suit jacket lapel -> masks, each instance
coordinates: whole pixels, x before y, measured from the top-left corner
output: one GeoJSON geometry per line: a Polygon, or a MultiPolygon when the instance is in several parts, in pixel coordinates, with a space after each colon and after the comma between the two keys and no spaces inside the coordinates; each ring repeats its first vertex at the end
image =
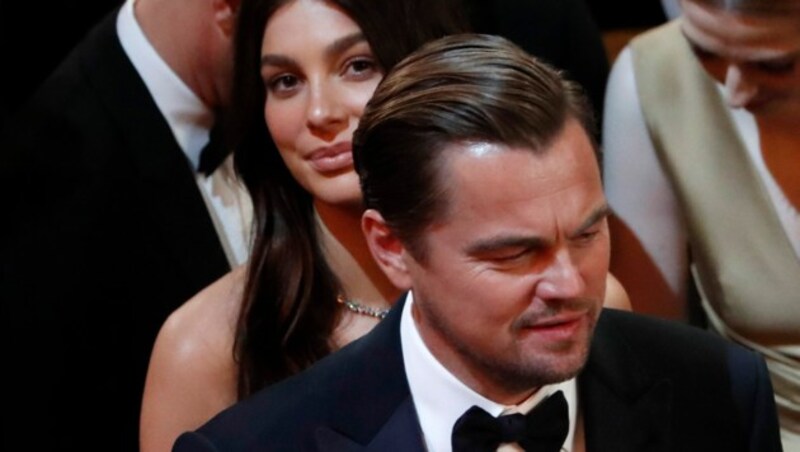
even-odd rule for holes
{"type": "Polygon", "coordinates": [[[349,404],[340,411],[351,413],[346,417],[337,418],[330,425],[319,428],[316,432],[317,447],[321,451],[424,451],[422,435],[406,377],[400,341],[400,320],[405,297],[403,296],[384,320],[370,333],[350,346],[360,359],[344,389],[339,401],[349,404]]]}
{"type": "Polygon", "coordinates": [[[422,438],[412,398],[410,394],[397,408],[386,423],[382,425],[373,438],[365,445],[359,444],[347,436],[329,427],[324,427],[317,430],[316,435],[317,444],[320,451],[341,452],[352,452],[361,451],[366,452],[405,451],[424,451],[422,438]]]}
{"type": "Polygon", "coordinates": [[[673,401],[671,380],[650,375],[640,364],[623,339],[615,335],[601,316],[594,337],[588,362],[578,379],[579,392],[586,442],[587,452],[605,451],[626,452],[665,451],[670,449],[670,420],[673,401]]]}
{"type": "Polygon", "coordinates": [[[168,125],[158,109],[145,85],[123,51],[116,33],[116,10],[94,31],[94,48],[84,54],[84,72],[98,92],[107,110],[107,114],[113,116],[118,127],[121,143],[118,152],[126,152],[132,168],[120,170],[135,172],[134,179],[140,182],[135,189],[139,191],[143,202],[154,207],[155,214],[150,224],[158,225],[164,238],[161,244],[194,283],[202,287],[230,269],[220,241],[185,156],[176,142],[168,125]]]}

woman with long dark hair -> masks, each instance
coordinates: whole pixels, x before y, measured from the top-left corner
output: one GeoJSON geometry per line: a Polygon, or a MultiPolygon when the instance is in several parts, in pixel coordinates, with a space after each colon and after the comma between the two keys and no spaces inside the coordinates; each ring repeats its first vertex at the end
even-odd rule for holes
{"type": "MultiPolygon", "coordinates": [[[[385,72],[426,41],[467,30],[459,0],[243,0],[239,13],[231,129],[237,170],[253,199],[255,228],[253,249],[249,264],[226,275],[174,312],[162,328],[153,351],[144,396],[141,420],[141,445],[143,450],[166,450],[181,432],[197,428],[219,411],[270,384],[298,372],[372,329],[400,294],[374,263],[361,232],[362,199],[351,158],[351,139],[363,109],[385,72]]],[[[613,278],[607,299],[615,298],[614,306],[628,301],[613,278]]]]}
{"type": "Polygon", "coordinates": [[[351,158],[351,139],[362,110],[386,70],[423,43],[448,34],[466,31],[457,0],[242,0],[235,44],[236,63],[231,128],[237,170],[253,199],[255,230],[252,255],[248,267],[236,269],[186,303],[167,320],[154,347],[145,391],[141,421],[141,449],[164,450],[185,430],[196,428],[219,411],[259,389],[303,369],[372,328],[399,295],[372,260],[360,231],[361,197],[351,158]]]}

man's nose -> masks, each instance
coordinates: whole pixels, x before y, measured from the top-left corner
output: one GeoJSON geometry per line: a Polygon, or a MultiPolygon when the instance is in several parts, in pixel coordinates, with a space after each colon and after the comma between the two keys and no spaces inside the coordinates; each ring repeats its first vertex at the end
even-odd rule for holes
{"type": "Polygon", "coordinates": [[[565,249],[557,252],[553,260],[542,275],[542,279],[537,287],[537,296],[545,300],[554,299],[570,299],[581,296],[585,289],[585,282],[581,273],[569,251],[565,249]]]}

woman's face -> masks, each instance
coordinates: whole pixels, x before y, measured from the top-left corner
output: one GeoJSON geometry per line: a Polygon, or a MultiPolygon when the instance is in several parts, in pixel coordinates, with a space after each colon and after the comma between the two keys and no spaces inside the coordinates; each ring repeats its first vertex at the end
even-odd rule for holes
{"type": "Polygon", "coordinates": [[[684,0],[682,4],[683,14],[683,31],[692,49],[707,72],[725,87],[727,101],[733,108],[743,108],[760,117],[778,117],[800,119],[800,8],[794,13],[770,16],[746,14],[725,11],[690,0],[684,0]]]}
{"type": "Polygon", "coordinates": [[[352,137],[366,104],[383,75],[359,26],[338,7],[324,0],[294,0],[279,8],[267,22],[262,43],[261,74],[266,88],[265,119],[271,135],[287,167],[298,182],[319,202],[337,205],[360,205],[361,197],[358,181],[352,162],[352,137]]]}

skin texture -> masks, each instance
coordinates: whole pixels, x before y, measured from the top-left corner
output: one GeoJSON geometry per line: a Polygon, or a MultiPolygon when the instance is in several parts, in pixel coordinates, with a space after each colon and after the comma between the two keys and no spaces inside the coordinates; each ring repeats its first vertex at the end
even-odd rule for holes
{"type": "Polygon", "coordinates": [[[464,383],[491,400],[508,404],[519,403],[542,385],[573,377],[585,362],[594,325],[604,300],[609,258],[609,242],[606,218],[608,211],[593,150],[583,129],[571,119],[544,155],[535,155],[529,150],[484,143],[453,143],[444,160],[442,172],[449,196],[447,212],[426,229],[424,238],[428,253],[424,263],[415,259],[385,226],[378,211],[367,211],[363,225],[374,254],[397,285],[411,287],[415,294],[414,317],[424,341],[436,358],[464,383]]]}
{"type": "Polygon", "coordinates": [[[239,308],[245,273],[245,267],[238,267],[188,301],[170,316],[160,330],[151,356],[144,393],[140,426],[140,451],[168,451],[179,434],[188,429],[201,425],[215,414],[236,401],[236,369],[232,354],[236,318],[239,308]]]}
{"type": "Polygon", "coordinates": [[[800,8],[793,14],[763,16],[722,10],[690,1],[683,1],[683,31],[700,62],[708,73],[725,87],[726,99],[733,108],[744,108],[759,117],[793,119],[800,119],[800,8]]]}
{"type": "Polygon", "coordinates": [[[733,108],[744,108],[754,114],[759,127],[759,140],[766,165],[794,208],[800,208],[800,182],[796,176],[798,161],[797,149],[800,143],[796,130],[800,125],[800,4],[792,13],[766,16],[746,15],[723,11],[684,0],[684,32],[701,64],[712,77],[725,86],[726,99],[733,108]]]}
{"type": "Polygon", "coordinates": [[[744,14],[737,11],[727,11],[689,1],[683,1],[684,19],[683,32],[706,72],[725,87],[726,100],[731,107],[746,109],[755,116],[759,131],[759,142],[765,163],[791,204],[796,209],[800,208],[800,181],[796,176],[799,140],[797,130],[800,125],[800,3],[790,12],[766,15],[744,14]]]}
{"type": "Polygon", "coordinates": [[[268,23],[262,46],[262,77],[268,92],[265,107],[265,120],[283,159],[295,179],[308,191],[315,194],[320,202],[335,204],[344,202],[360,205],[360,195],[357,178],[352,165],[352,135],[365,106],[383,75],[358,25],[343,12],[321,1],[299,1],[290,4],[276,12],[268,23]],[[282,36],[296,36],[293,40],[281,39],[282,36]],[[315,23],[315,27],[307,27],[308,21],[315,23]]]}
{"type": "MultiPolygon", "coordinates": [[[[322,169],[307,157],[322,148],[350,142],[365,105],[383,74],[375,64],[369,47],[364,40],[350,40],[361,31],[351,19],[330,3],[318,0],[295,0],[278,9],[268,21],[262,43],[262,76],[268,88],[264,116],[271,134],[292,174],[313,197],[325,259],[340,281],[346,295],[375,307],[389,307],[404,287],[392,285],[374,261],[360,230],[362,208],[358,179],[348,163],[333,171],[322,169]]],[[[162,328],[153,350],[145,391],[141,424],[143,451],[167,451],[180,433],[194,429],[236,401],[236,364],[233,360],[233,335],[241,303],[244,269],[240,268],[227,275],[175,311],[162,328]]],[[[373,328],[378,320],[344,311],[330,341],[338,347],[358,338],[373,328]]],[[[624,290],[617,290],[610,305],[623,308],[629,305],[624,290]]]]}
{"type": "MultiPolygon", "coordinates": [[[[262,76],[269,89],[263,112],[271,133],[291,173],[313,196],[326,258],[350,297],[377,302],[383,308],[399,295],[373,262],[359,229],[361,211],[358,181],[350,163],[335,171],[319,171],[307,157],[322,148],[343,143],[349,158],[352,135],[365,105],[383,75],[374,62],[369,45],[360,36],[360,29],[350,18],[332,4],[317,0],[295,0],[278,9],[268,21],[262,43],[262,76]]],[[[141,420],[141,447],[143,451],[168,451],[179,434],[198,427],[218,412],[236,402],[236,365],[233,359],[233,341],[236,319],[240,310],[245,268],[238,268],[206,289],[173,313],[164,325],[155,343],[146,382],[141,420]]],[[[376,319],[345,312],[332,340],[343,345],[368,331],[377,323],[376,319]]]]}
{"type": "MultiPolygon", "coordinates": [[[[683,0],[682,31],[699,62],[710,76],[722,85],[722,92],[727,103],[733,108],[743,108],[753,114],[758,128],[758,146],[768,170],[794,209],[800,208],[800,180],[796,175],[800,157],[797,151],[800,141],[797,131],[800,126],[800,5],[792,12],[756,14],[732,10],[728,11],[691,0],[683,0]]],[[[691,306],[687,306],[687,292],[691,281],[689,271],[688,238],[682,233],[673,241],[656,242],[620,219],[611,219],[613,243],[612,270],[622,280],[635,302],[636,310],[664,317],[683,320],[692,317],[691,306]],[[662,253],[672,255],[667,259],[647,252],[662,247],[662,253]],[[682,282],[675,285],[676,278],[682,282]]],[[[661,199],[654,198],[641,206],[640,214],[652,217],[669,216],[666,222],[676,221],[668,209],[660,209],[661,199]]]]}
{"type": "Polygon", "coordinates": [[[140,26],[151,44],[161,57],[191,90],[210,108],[219,108],[227,105],[229,101],[233,64],[232,33],[239,0],[203,0],[199,2],[192,0],[138,0],[135,5],[135,14],[140,26]]]}

